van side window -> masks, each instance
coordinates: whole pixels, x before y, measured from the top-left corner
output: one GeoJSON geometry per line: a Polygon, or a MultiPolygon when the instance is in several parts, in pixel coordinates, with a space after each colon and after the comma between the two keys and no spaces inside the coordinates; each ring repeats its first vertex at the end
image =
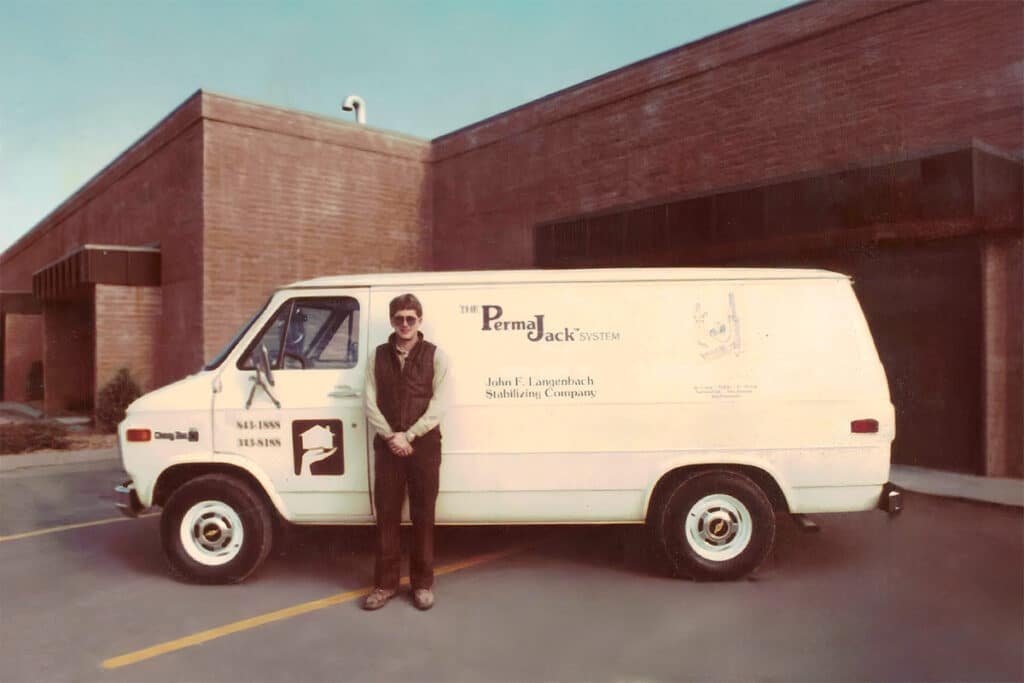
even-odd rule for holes
{"type": "Polygon", "coordinates": [[[349,297],[295,299],[286,301],[250,347],[239,365],[240,369],[252,369],[251,353],[262,346],[267,346],[273,368],[286,370],[317,369],[345,369],[355,367],[358,361],[359,315],[359,301],[349,297]]]}

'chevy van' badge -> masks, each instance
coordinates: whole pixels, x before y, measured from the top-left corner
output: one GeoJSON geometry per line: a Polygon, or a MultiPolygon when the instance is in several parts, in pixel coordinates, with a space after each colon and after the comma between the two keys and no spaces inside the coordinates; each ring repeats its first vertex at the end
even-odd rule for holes
{"type": "Polygon", "coordinates": [[[342,436],[343,428],[341,420],[297,420],[292,422],[292,434],[294,473],[300,476],[329,475],[344,475],[343,440],[342,436]]]}

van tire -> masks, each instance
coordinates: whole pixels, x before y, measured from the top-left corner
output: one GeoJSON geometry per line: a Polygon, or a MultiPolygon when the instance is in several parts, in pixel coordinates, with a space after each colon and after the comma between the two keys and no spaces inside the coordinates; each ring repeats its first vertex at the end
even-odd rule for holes
{"type": "Polygon", "coordinates": [[[752,573],[766,558],[774,543],[776,524],[774,510],[768,497],[754,481],[739,472],[715,470],[698,473],[675,484],[666,497],[660,518],[654,519],[656,537],[674,574],[696,580],[734,580],[752,573]]]}
{"type": "Polygon", "coordinates": [[[267,505],[248,483],[230,475],[216,473],[200,476],[180,486],[170,497],[164,507],[161,519],[161,538],[164,551],[172,576],[183,581],[207,584],[237,583],[243,581],[261,565],[270,552],[273,539],[273,518],[267,505]]]}

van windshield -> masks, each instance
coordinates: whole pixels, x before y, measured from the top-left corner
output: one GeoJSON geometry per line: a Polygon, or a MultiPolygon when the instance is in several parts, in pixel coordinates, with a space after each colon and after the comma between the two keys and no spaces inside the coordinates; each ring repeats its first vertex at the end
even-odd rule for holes
{"type": "Polygon", "coordinates": [[[203,370],[208,371],[218,368],[224,361],[241,338],[270,304],[269,298],[239,330],[235,335],[212,360],[204,366],[203,370]]]}

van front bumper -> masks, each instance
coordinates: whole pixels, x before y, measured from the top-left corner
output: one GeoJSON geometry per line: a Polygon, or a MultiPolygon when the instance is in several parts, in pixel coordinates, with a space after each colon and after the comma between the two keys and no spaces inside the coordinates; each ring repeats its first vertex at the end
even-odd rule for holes
{"type": "Polygon", "coordinates": [[[883,487],[878,503],[878,508],[885,511],[891,515],[895,515],[902,511],[903,507],[903,498],[902,493],[892,482],[887,482],[883,487]]]}
{"type": "Polygon", "coordinates": [[[133,481],[128,480],[115,488],[115,503],[119,510],[126,516],[132,518],[136,517],[145,509],[142,505],[135,488],[133,481]]]}

